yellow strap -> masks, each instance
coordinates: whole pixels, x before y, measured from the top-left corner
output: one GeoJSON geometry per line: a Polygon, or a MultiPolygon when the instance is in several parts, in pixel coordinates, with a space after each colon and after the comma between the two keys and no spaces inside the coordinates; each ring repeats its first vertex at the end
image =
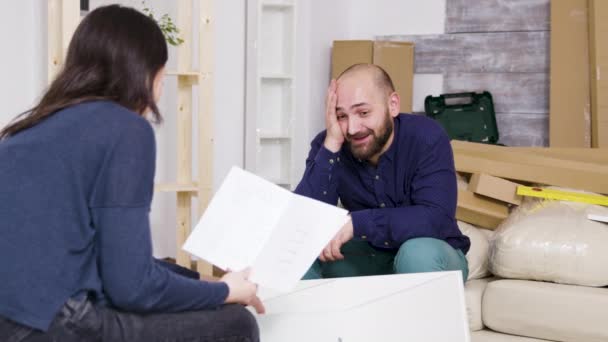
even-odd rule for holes
{"type": "Polygon", "coordinates": [[[580,193],[534,187],[518,186],[517,191],[518,195],[542,198],[547,199],[559,200],[575,202],[579,202],[599,205],[608,206],[608,196],[580,193]]]}

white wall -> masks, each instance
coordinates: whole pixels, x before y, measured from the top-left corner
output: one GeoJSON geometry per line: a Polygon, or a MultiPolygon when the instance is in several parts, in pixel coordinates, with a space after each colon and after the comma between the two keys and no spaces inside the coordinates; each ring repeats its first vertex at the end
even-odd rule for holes
{"type": "Polygon", "coordinates": [[[0,127],[4,127],[18,114],[28,109],[33,105],[46,84],[46,3],[41,1],[12,1],[4,5],[0,15],[0,39],[3,45],[2,53],[0,57],[0,74],[3,78],[0,82],[0,102],[2,106],[0,113],[0,127]]]}
{"type": "Polygon", "coordinates": [[[438,34],[444,32],[445,12],[445,0],[376,0],[374,1],[358,1],[350,2],[351,6],[351,11],[349,21],[350,26],[349,31],[351,39],[372,39],[377,36],[383,35],[406,34],[438,34]]]}

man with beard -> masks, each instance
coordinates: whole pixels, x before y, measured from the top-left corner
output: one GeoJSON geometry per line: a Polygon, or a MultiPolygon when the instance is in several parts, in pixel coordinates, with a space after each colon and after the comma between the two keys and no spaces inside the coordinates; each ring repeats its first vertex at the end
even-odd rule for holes
{"type": "Polygon", "coordinates": [[[333,205],[339,202],[350,212],[351,219],[324,249],[303,278],[308,279],[453,270],[460,270],[465,281],[468,274],[468,266],[465,255],[471,245],[469,239],[460,232],[455,219],[457,191],[453,156],[448,136],[436,122],[423,116],[399,113],[400,99],[388,74],[380,67],[370,64],[357,64],[344,71],[336,80],[332,80],[327,93],[325,118],[326,129],[312,141],[304,175],[295,192],[333,205]]]}

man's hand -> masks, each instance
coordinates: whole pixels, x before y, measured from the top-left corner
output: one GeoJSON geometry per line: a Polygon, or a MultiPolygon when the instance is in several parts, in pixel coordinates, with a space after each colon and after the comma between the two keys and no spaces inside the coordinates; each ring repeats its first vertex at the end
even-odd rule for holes
{"type": "Polygon", "coordinates": [[[354,228],[350,219],[340,230],[328,245],[324,249],[320,254],[319,258],[322,262],[335,261],[344,259],[344,256],[341,254],[340,249],[342,245],[352,239],[354,235],[354,228]]]}
{"type": "Polygon", "coordinates": [[[338,122],[336,114],[337,96],[336,91],[337,85],[335,80],[333,78],[327,91],[325,121],[326,125],[326,137],[324,143],[325,148],[335,153],[339,151],[344,141],[344,135],[343,135],[338,122]]]}
{"type": "Polygon", "coordinates": [[[247,268],[246,270],[238,272],[228,272],[219,280],[224,282],[228,285],[229,291],[228,297],[226,298],[225,303],[237,303],[245,305],[250,305],[255,309],[257,313],[262,314],[266,311],[260,299],[257,296],[257,285],[248,280],[250,272],[247,268]]]}

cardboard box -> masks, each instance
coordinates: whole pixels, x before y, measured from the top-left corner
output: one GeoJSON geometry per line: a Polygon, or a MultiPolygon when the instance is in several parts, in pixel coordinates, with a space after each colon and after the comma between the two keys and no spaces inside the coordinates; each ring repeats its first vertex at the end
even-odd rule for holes
{"type": "Polygon", "coordinates": [[[521,196],[517,195],[517,186],[521,185],[501,178],[495,177],[485,174],[476,173],[472,176],[468,186],[468,190],[476,194],[481,195],[515,205],[520,205],[522,200],[521,196]]]}
{"type": "Polygon", "coordinates": [[[467,342],[471,340],[466,309],[461,271],[450,271],[391,275],[310,280],[301,281],[297,288],[289,293],[268,293],[262,287],[258,294],[266,307],[266,314],[256,316],[260,331],[260,340],[267,342],[282,342],[289,341],[300,342],[323,341],[364,342],[377,341],[390,342],[413,341],[438,341],[467,342]],[[442,328],[436,328],[439,321],[442,328]]]}
{"type": "Polygon", "coordinates": [[[489,229],[495,229],[509,216],[509,210],[507,205],[499,201],[477,195],[472,192],[465,190],[458,190],[458,200],[456,214],[456,219],[462,221],[481,227],[489,229]]]}
{"type": "Polygon", "coordinates": [[[592,147],[608,147],[608,20],[608,1],[604,0],[589,0],[589,36],[591,71],[590,75],[591,85],[591,107],[592,147]]]}
{"type": "Polygon", "coordinates": [[[589,73],[589,41],[588,37],[587,0],[560,0],[550,2],[551,8],[550,85],[550,104],[549,141],[551,147],[591,147],[591,142],[591,108],[589,73]]]}
{"type": "Polygon", "coordinates": [[[412,110],[413,94],[414,48],[414,44],[407,42],[374,41],[366,40],[346,40],[344,41],[333,41],[331,76],[334,78],[338,77],[342,72],[352,65],[360,63],[370,63],[378,65],[387,71],[392,80],[401,100],[401,105],[400,112],[409,114],[412,110]]]}

